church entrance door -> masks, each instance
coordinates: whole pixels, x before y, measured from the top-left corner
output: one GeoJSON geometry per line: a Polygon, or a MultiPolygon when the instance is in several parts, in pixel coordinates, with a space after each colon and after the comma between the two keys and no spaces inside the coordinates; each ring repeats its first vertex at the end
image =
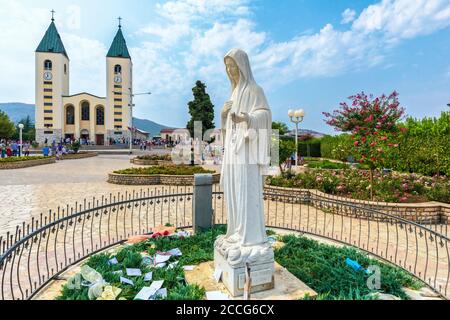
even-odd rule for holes
{"type": "Polygon", "coordinates": [[[105,144],[104,135],[102,134],[97,134],[96,137],[96,145],[99,145],[100,146],[105,144]]]}

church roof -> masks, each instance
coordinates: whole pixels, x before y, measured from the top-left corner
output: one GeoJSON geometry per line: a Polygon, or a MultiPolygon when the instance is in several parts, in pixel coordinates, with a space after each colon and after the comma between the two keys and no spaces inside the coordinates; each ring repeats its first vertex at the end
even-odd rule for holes
{"type": "Polygon", "coordinates": [[[111,57],[126,58],[131,59],[131,57],[128,50],[125,39],[122,32],[121,27],[119,27],[119,29],[116,35],[108,52],[107,57],[111,57]]]}
{"type": "Polygon", "coordinates": [[[54,21],[52,21],[44,36],[35,52],[63,53],[68,59],[68,56],[60,36],[58,32],[55,24],[54,21]]]}

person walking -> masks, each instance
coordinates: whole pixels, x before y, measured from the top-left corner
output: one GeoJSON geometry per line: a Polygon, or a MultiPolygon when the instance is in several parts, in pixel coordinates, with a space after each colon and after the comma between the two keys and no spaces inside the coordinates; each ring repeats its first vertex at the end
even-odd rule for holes
{"type": "Polygon", "coordinates": [[[2,159],[6,157],[6,147],[4,143],[1,143],[0,145],[1,153],[1,157],[2,159]]]}
{"type": "Polygon", "coordinates": [[[27,141],[24,145],[24,155],[25,157],[29,157],[30,155],[30,145],[27,141]]]}
{"type": "Polygon", "coordinates": [[[13,156],[11,155],[13,154],[10,146],[7,146],[6,149],[6,154],[8,158],[13,156]]]}

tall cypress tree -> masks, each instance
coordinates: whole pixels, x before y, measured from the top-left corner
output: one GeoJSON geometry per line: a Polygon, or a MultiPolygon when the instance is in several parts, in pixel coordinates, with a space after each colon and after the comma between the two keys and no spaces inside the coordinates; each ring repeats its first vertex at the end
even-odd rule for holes
{"type": "Polygon", "coordinates": [[[202,122],[203,128],[203,132],[215,128],[214,119],[214,106],[211,101],[209,94],[206,93],[206,85],[200,81],[196,81],[196,86],[192,89],[194,97],[194,100],[188,103],[188,105],[191,118],[187,125],[187,129],[190,131],[191,137],[194,137],[194,123],[197,121],[202,122]]]}

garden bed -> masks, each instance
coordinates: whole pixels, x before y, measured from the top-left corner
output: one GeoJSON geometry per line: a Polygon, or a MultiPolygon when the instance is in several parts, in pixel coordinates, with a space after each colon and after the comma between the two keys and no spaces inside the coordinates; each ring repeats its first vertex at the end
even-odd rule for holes
{"type": "MultiPolygon", "coordinates": [[[[377,171],[374,178],[374,201],[378,202],[395,203],[421,203],[433,201],[445,203],[450,203],[450,180],[446,177],[428,177],[415,174],[405,174],[399,173],[383,174],[377,171]]],[[[361,170],[321,170],[317,169],[296,175],[288,173],[282,176],[270,177],[267,180],[267,184],[271,186],[291,188],[308,189],[316,189],[327,194],[353,199],[367,201],[371,200],[370,193],[371,185],[370,187],[369,172],[361,170]]]]}
{"type": "Polygon", "coordinates": [[[136,165],[149,166],[161,166],[170,165],[172,164],[172,160],[170,155],[161,156],[155,155],[151,155],[153,156],[141,156],[131,159],[130,162],[136,165]]]}
{"type": "Polygon", "coordinates": [[[81,153],[67,154],[66,154],[62,156],[62,160],[74,160],[81,159],[90,158],[98,156],[98,153],[94,152],[79,152],[81,153]]]}
{"type": "Polygon", "coordinates": [[[8,158],[0,159],[0,170],[9,170],[25,168],[43,165],[52,164],[56,162],[56,158],[52,157],[35,156],[31,157],[12,157],[8,158]]]}
{"type": "Polygon", "coordinates": [[[363,216],[372,221],[379,219],[379,221],[385,221],[387,217],[380,216],[376,218],[365,214],[365,209],[377,211],[413,222],[428,225],[432,225],[441,224],[445,225],[450,223],[450,204],[436,202],[414,203],[394,203],[376,202],[353,199],[347,197],[333,196],[314,189],[286,188],[266,185],[264,191],[267,193],[276,195],[288,203],[298,203],[299,199],[307,199],[309,194],[313,194],[315,200],[311,200],[311,205],[315,206],[323,210],[337,214],[348,216],[363,216]],[[337,201],[348,204],[346,205],[334,205],[325,201],[320,201],[320,199],[326,200],[337,201]],[[349,207],[353,205],[356,206],[361,210],[350,210],[349,207]]]}
{"type": "MultiPolygon", "coordinates": [[[[195,285],[188,285],[185,279],[184,266],[194,266],[214,259],[214,240],[227,229],[223,226],[189,237],[182,237],[176,236],[151,239],[141,243],[120,248],[116,253],[102,253],[91,257],[85,264],[99,273],[107,283],[102,290],[101,299],[108,298],[112,300],[133,300],[143,287],[148,287],[153,281],[164,281],[163,288],[167,289],[167,296],[154,296],[154,300],[205,300],[205,289],[195,285]],[[156,267],[148,261],[159,252],[166,252],[175,248],[179,249],[183,255],[177,257],[172,256],[165,266],[156,267]],[[127,268],[139,269],[142,275],[130,278],[127,274],[127,268]],[[125,277],[132,280],[134,284],[124,284],[120,277],[125,277]],[[112,289],[117,294],[106,296],[105,288],[112,289]],[[145,276],[152,271],[152,277],[151,281],[146,281],[145,276]],[[112,265],[111,260],[117,260],[112,265]]],[[[302,237],[288,235],[286,236],[277,236],[278,242],[275,251],[275,260],[318,293],[321,300],[376,300],[379,293],[383,293],[393,295],[402,299],[409,299],[404,290],[405,287],[417,289],[425,286],[401,269],[371,258],[366,254],[352,248],[327,245],[302,237]],[[381,273],[381,290],[377,291],[368,288],[367,281],[369,276],[363,271],[356,271],[346,264],[347,257],[357,262],[364,268],[371,266],[379,266],[381,273]]],[[[75,286],[64,285],[57,300],[89,300],[89,281],[84,280],[86,286],[75,286]]],[[[90,296],[93,300],[98,298],[90,296]]]]}
{"type": "Polygon", "coordinates": [[[155,166],[157,167],[139,168],[133,168],[116,171],[113,173],[109,174],[108,181],[109,183],[123,185],[176,185],[185,186],[194,184],[194,174],[213,174],[213,183],[217,183],[220,182],[220,174],[215,174],[215,171],[207,170],[201,167],[181,166],[155,166]]]}

